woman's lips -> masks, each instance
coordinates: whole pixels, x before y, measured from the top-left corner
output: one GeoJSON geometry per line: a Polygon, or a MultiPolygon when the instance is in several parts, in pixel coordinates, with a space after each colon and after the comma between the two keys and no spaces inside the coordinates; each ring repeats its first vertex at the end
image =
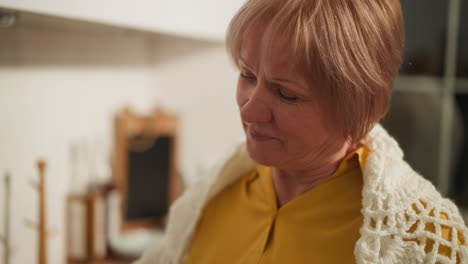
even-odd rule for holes
{"type": "Polygon", "coordinates": [[[262,142],[276,139],[276,138],[260,133],[255,130],[251,128],[248,128],[248,133],[249,135],[253,140],[262,142]]]}

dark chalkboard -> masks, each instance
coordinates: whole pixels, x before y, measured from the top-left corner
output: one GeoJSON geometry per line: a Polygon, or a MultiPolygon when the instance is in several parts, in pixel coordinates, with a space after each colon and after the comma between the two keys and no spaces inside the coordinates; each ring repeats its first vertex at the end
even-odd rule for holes
{"type": "Polygon", "coordinates": [[[148,136],[138,135],[129,139],[127,190],[127,210],[125,213],[126,220],[158,219],[165,215],[168,209],[168,194],[170,171],[171,167],[170,165],[173,140],[172,136],[161,136],[150,138],[148,136]],[[141,142],[150,142],[149,146],[146,146],[142,148],[137,146],[145,143],[141,142]],[[135,145],[138,147],[131,147],[135,145]]]}

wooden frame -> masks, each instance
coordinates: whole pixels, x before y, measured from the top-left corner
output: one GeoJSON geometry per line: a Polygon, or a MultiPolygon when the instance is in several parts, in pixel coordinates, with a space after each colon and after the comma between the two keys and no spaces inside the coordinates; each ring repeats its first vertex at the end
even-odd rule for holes
{"type": "Polygon", "coordinates": [[[130,109],[124,109],[115,119],[115,140],[114,175],[114,182],[118,191],[121,195],[121,221],[120,231],[123,232],[136,229],[145,228],[153,228],[162,225],[161,221],[156,221],[153,219],[134,220],[130,221],[126,220],[125,215],[127,211],[128,185],[128,173],[129,163],[128,159],[129,143],[129,138],[134,135],[143,134],[154,136],[171,136],[170,154],[168,195],[167,199],[169,203],[168,206],[181,194],[183,188],[182,184],[182,180],[176,169],[177,165],[176,161],[178,140],[177,134],[179,117],[173,114],[167,113],[159,109],[155,109],[152,114],[146,116],[134,114],[130,109]]]}

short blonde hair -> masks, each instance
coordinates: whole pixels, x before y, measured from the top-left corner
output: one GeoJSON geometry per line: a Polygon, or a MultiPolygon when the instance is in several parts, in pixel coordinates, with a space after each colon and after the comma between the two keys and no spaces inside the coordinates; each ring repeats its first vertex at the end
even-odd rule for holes
{"type": "Polygon", "coordinates": [[[269,37],[263,50],[268,51],[274,42],[281,38],[287,38],[291,46],[292,58],[312,87],[320,87],[320,89],[315,89],[325,108],[331,115],[333,122],[342,128],[344,136],[356,142],[363,138],[388,110],[391,92],[402,60],[403,46],[403,19],[399,0],[248,0],[241,8],[231,21],[226,37],[228,53],[239,68],[239,59],[244,37],[251,27],[263,21],[268,21],[268,27],[263,34],[269,37]]]}

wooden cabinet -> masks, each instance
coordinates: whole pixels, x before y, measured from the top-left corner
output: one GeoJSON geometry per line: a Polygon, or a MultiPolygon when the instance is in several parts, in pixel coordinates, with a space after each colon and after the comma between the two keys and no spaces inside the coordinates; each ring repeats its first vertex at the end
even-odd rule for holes
{"type": "Polygon", "coordinates": [[[194,38],[218,42],[223,41],[227,25],[234,14],[244,1],[240,0],[200,0],[196,1],[188,0],[106,0],[95,1],[91,0],[72,0],[68,1],[56,0],[25,0],[21,1],[13,0],[0,0],[0,7],[9,8],[17,10],[74,19],[125,27],[136,29],[194,38]]]}

